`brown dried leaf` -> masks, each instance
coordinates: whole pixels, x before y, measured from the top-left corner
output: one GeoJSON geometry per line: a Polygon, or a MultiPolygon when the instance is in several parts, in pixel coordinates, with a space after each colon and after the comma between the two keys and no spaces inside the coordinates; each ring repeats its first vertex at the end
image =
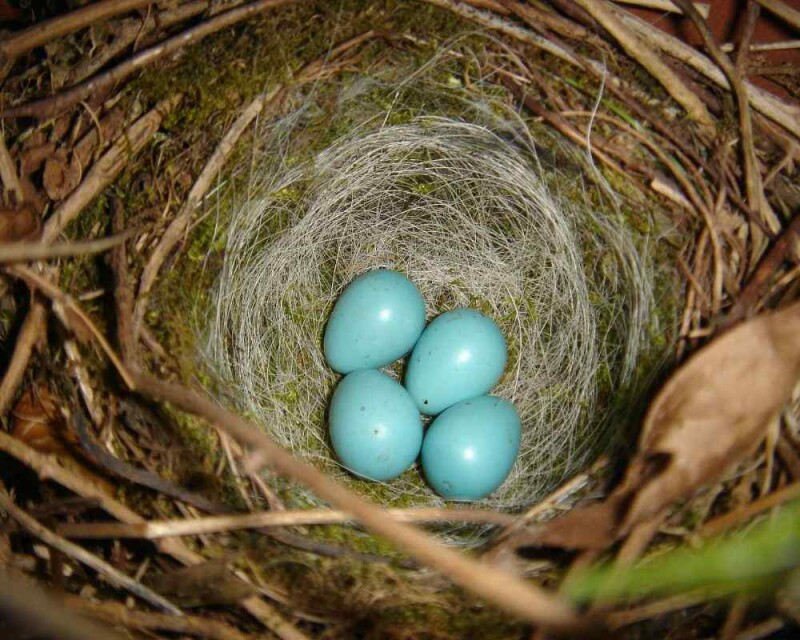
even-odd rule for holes
{"type": "Polygon", "coordinates": [[[49,454],[65,452],[66,448],[65,436],[67,432],[63,418],[57,408],[53,398],[46,388],[39,386],[35,386],[26,390],[19,399],[12,412],[11,435],[39,452],[49,454]]]}
{"type": "Polygon", "coordinates": [[[36,146],[24,149],[21,156],[20,167],[20,173],[27,176],[38,170],[42,165],[55,151],[55,146],[53,142],[40,144],[36,146]]]}
{"type": "Polygon", "coordinates": [[[788,400],[800,377],[800,302],[779,312],[762,316],[740,325],[713,342],[685,364],[667,383],[649,409],[640,439],[638,459],[642,469],[636,484],[641,484],[629,508],[624,524],[625,528],[653,515],[675,501],[690,496],[696,489],[715,480],[750,453],[760,443],[770,420],[788,400]],[[660,458],[663,468],[654,478],[648,479],[648,466],[660,458]]]}
{"type": "Polygon", "coordinates": [[[104,146],[118,137],[124,128],[126,120],[126,111],[121,107],[114,108],[100,121],[98,134],[98,127],[94,126],[78,141],[73,150],[73,159],[81,167],[86,167],[91,163],[93,154],[100,148],[100,137],[104,146]]]}
{"type": "Polygon", "coordinates": [[[518,544],[543,544],[576,548],[603,548],[641,522],[651,518],[679,500],[691,497],[700,488],[719,479],[754,450],[763,438],[770,420],[788,400],[800,376],[800,302],[781,311],[764,315],[735,327],[698,352],[670,378],[651,405],[644,423],[637,454],[632,461],[621,484],[605,502],[578,510],[522,537],[518,544]]]}
{"type": "Polygon", "coordinates": [[[34,207],[29,203],[25,203],[17,208],[11,209],[0,207],[0,243],[8,243],[20,240],[30,239],[36,236],[40,228],[40,219],[34,207]]]}
{"type": "Polygon", "coordinates": [[[149,581],[149,585],[182,607],[188,608],[212,605],[230,605],[256,593],[255,588],[237,577],[229,568],[230,559],[220,558],[155,576],[149,581]]]}
{"type": "Polygon", "coordinates": [[[60,200],[64,198],[76,188],[80,182],[81,178],[81,169],[79,163],[67,160],[67,154],[63,149],[59,149],[46,161],[43,176],[43,185],[49,197],[53,200],[60,200]]]}

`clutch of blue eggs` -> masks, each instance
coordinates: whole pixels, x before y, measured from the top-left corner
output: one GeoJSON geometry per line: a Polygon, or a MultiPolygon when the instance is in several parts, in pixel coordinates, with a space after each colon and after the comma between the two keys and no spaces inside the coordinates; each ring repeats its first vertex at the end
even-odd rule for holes
{"type": "Polygon", "coordinates": [[[505,339],[495,321],[476,310],[462,307],[442,313],[425,326],[425,302],[417,287],[403,273],[380,268],[358,276],[341,292],[326,327],[322,345],[327,363],[343,376],[332,396],[329,411],[330,438],[335,453],[342,465],[354,474],[370,480],[386,482],[396,478],[419,460],[426,480],[439,495],[450,501],[476,501],[488,496],[500,486],[511,471],[520,447],[520,417],[511,402],[488,394],[502,376],[508,356],[505,339]],[[402,384],[379,370],[410,354],[402,384]],[[435,417],[425,430],[421,414],[435,417]]]}

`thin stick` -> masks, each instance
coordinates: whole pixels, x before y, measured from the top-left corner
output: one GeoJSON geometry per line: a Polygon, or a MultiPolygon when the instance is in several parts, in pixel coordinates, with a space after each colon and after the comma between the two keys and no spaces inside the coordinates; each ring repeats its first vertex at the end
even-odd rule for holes
{"type": "MultiPolygon", "coordinates": [[[[133,381],[126,368],[117,356],[105,337],[77,303],[68,295],[41,275],[22,265],[18,265],[5,268],[7,272],[26,281],[29,285],[35,287],[54,302],[62,305],[70,310],[81,322],[97,341],[99,345],[109,358],[128,387],[132,389],[133,381]]],[[[69,321],[62,317],[62,321],[68,329],[73,330],[69,321]]]]}
{"type": "Polygon", "coordinates": [[[733,640],[740,630],[751,601],[751,598],[742,594],[738,594],[734,599],[730,605],[725,621],[719,635],[719,640],[733,640]]]}
{"type": "Polygon", "coordinates": [[[114,180],[124,167],[128,158],[142,149],[159,128],[164,117],[178,105],[183,97],[179,93],[160,102],[154,108],[131,125],[91,168],[82,182],[53,213],[45,224],[41,240],[45,244],[53,243],[67,225],[76,218],[87,205],[114,180]]]}
{"type": "Polygon", "coordinates": [[[780,18],[796,29],[800,30],[800,12],[780,0],[755,0],[758,4],[771,13],[780,18]]]}
{"type": "MultiPolygon", "coordinates": [[[[134,338],[138,337],[139,328],[146,311],[147,297],[165,260],[178,244],[188,228],[196,210],[215,178],[234,149],[237,142],[246,129],[263,110],[282,101],[286,94],[286,86],[278,86],[269,92],[254,99],[240,114],[223,137],[210,157],[191,189],[180,211],[168,226],[158,244],[153,251],[141,275],[134,317],[134,338]]],[[[371,30],[352,38],[336,47],[329,53],[305,65],[297,75],[294,85],[300,86],[327,74],[325,66],[333,57],[337,57],[368,40],[385,34],[371,30]]]]}
{"type": "Polygon", "coordinates": [[[11,157],[5,142],[5,138],[2,131],[0,131],[0,180],[6,189],[13,194],[17,204],[21,204],[24,200],[24,196],[21,184],[19,180],[13,159],[11,157]]]}
{"type": "MultiPolygon", "coordinates": [[[[747,196],[747,201],[750,208],[760,213],[762,219],[773,232],[780,231],[780,223],[768,204],[764,194],[753,137],[753,127],[747,86],[743,81],[741,72],[719,48],[706,22],[689,0],[675,0],[698,29],[711,56],[727,77],[737,101],[747,196]]],[[[750,27],[747,31],[752,31],[757,16],[752,9],[756,5],[749,5],[748,20],[750,27]]],[[[742,56],[746,56],[746,49],[740,52],[742,56]]]]}
{"type": "Polygon", "coordinates": [[[333,505],[343,510],[372,532],[393,542],[418,561],[437,569],[458,584],[522,619],[554,629],[574,629],[581,624],[574,612],[561,600],[511,574],[480,563],[448,548],[411,525],[398,522],[381,509],[362,499],[308,464],[297,459],[290,453],[275,443],[253,424],[219,406],[207,398],[179,385],[160,380],[146,374],[134,372],[135,389],[156,400],[167,402],[184,411],[200,416],[246,445],[262,451],[272,467],[278,472],[303,483],[333,505]]]}
{"type": "MultiPolygon", "coordinates": [[[[138,368],[139,364],[136,343],[133,337],[134,333],[131,325],[133,312],[133,296],[129,281],[126,246],[123,242],[110,253],[110,265],[114,279],[114,293],[117,328],[117,339],[122,359],[130,368],[138,368]]],[[[112,229],[114,233],[119,233],[124,228],[125,222],[123,206],[117,197],[111,201],[112,215],[112,229]]]]}
{"type": "Polygon", "coordinates": [[[694,607],[714,599],[713,595],[705,591],[700,593],[681,594],[647,603],[640,606],[617,612],[613,612],[606,615],[605,619],[610,626],[615,629],[661,616],[665,614],[694,607]]]}
{"type": "MultiPolygon", "coordinates": [[[[212,618],[194,615],[184,615],[179,617],[158,613],[132,610],[121,603],[109,601],[99,602],[76,596],[68,595],[63,598],[69,608],[78,610],[95,618],[117,626],[143,630],[164,631],[206,638],[210,640],[250,640],[253,636],[245,634],[225,623],[212,618]]],[[[84,639],[95,636],[86,636],[84,639]]]]}
{"type": "Polygon", "coordinates": [[[77,616],[57,600],[40,589],[33,586],[33,581],[25,579],[12,573],[7,567],[1,567],[0,572],[0,608],[4,620],[16,620],[24,623],[26,632],[61,640],[125,640],[122,636],[112,629],[77,616]]]}
{"type": "MultiPolygon", "coordinates": [[[[165,31],[175,24],[191,18],[207,11],[211,0],[191,0],[171,9],[167,8],[157,12],[150,10],[140,21],[124,21],[119,32],[115,34],[113,40],[97,52],[94,56],[84,59],[71,69],[67,78],[69,84],[81,81],[94,74],[133,44],[134,52],[137,48],[136,44],[158,30],[165,31]]],[[[239,4],[244,0],[238,0],[239,4]]]]}
{"type": "MultiPolygon", "coordinates": [[[[613,0],[618,4],[622,4],[635,6],[650,9],[662,11],[669,13],[680,13],[680,9],[670,0],[613,0]]],[[[698,10],[704,17],[708,17],[710,8],[708,3],[694,3],[698,10]]]]}
{"type": "Polygon", "coordinates": [[[41,118],[51,117],[76,104],[121,82],[132,74],[188,45],[192,44],[211,34],[270,9],[300,1],[298,0],[259,0],[246,5],[220,14],[200,24],[140,52],[111,69],[54,96],[34,101],[8,109],[0,113],[0,117],[6,118],[27,116],[41,118]]]}
{"type": "MultiPolygon", "coordinates": [[[[121,523],[66,523],[57,528],[60,534],[70,538],[131,538],[154,539],[166,537],[208,534],[252,528],[339,524],[352,523],[354,518],[343,511],[326,509],[310,509],[293,511],[266,511],[237,515],[214,516],[191,519],[152,521],[143,524],[133,525],[121,523]]],[[[458,522],[505,525],[510,524],[517,519],[512,515],[492,511],[425,508],[407,509],[387,509],[386,514],[399,522],[423,523],[458,522]]]]}
{"type": "MultiPolygon", "coordinates": [[[[0,430],[0,449],[35,471],[41,480],[52,480],[78,495],[96,502],[105,512],[121,521],[134,524],[147,522],[144,518],[111,496],[104,493],[98,485],[59,465],[54,457],[41,454],[27,446],[19,440],[0,430]]],[[[308,638],[287,621],[277,609],[255,595],[240,602],[242,607],[283,640],[308,640],[308,638]]],[[[189,566],[206,562],[204,558],[190,549],[179,539],[165,539],[153,542],[160,552],[169,555],[182,564],[189,566]]]]}
{"type": "Polygon", "coordinates": [[[5,415],[9,410],[23,379],[27,366],[36,344],[44,335],[45,328],[46,310],[41,300],[36,295],[31,295],[30,307],[26,315],[18,334],[13,353],[0,383],[0,416],[5,415]]]}
{"type": "Polygon", "coordinates": [[[703,538],[713,537],[748,521],[757,515],[791,500],[800,499],[800,482],[795,482],[735,510],[707,522],[697,531],[697,535],[703,538]]]}
{"type": "Polygon", "coordinates": [[[90,241],[67,242],[48,246],[39,242],[32,243],[20,242],[5,244],[0,244],[0,263],[26,262],[30,261],[101,253],[120,245],[135,234],[135,230],[130,230],[121,234],[90,241]]]}
{"type": "Polygon", "coordinates": [[[773,245],[763,257],[747,283],[742,290],[736,301],[729,311],[725,322],[731,324],[744,318],[756,309],[768,286],[800,236],[800,214],[796,214],[794,218],[775,241],[773,245]]]}
{"type": "Polygon", "coordinates": [[[148,5],[153,4],[153,0],[106,0],[88,5],[77,10],[39,23],[15,33],[0,43],[0,65],[7,60],[13,59],[24,53],[58,38],[85,27],[118,15],[129,12],[148,5]]]}
{"type": "Polygon", "coordinates": [[[586,485],[592,475],[596,474],[608,464],[607,456],[602,456],[592,465],[590,469],[573,477],[518,517],[511,523],[498,533],[491,548],[483,556],[490,559],[500,557],[506,548],[514,547],[514,537],[527,526],[544,513],[557,507],[560,502],[586,485]]]}
{"type": "Polygon", "coordinates": [[[585,62],[568,49],[559,45],[548,38],[544,37],[507,20],[503,20],[493,13],[478,10],[468,5],[451,0],[423,0],[431,4],[446,9],[462,17],[504,34],[526,44],[530,45],[547,52],[559,59],[580,68],[584,68],[585,62]]]}
{"type": "Polygon", "coordinates": [[[113,585],[126,590],[156,607],[164,610],[174,615],[182,615],[181,610],[166,599],[119,571],[103,560],[79,546],[64,539],[42,525],[15,504],[5,490],[0,490],[0,507],[5,511],[26,530],[41,541],[77,561],[95,570],[113,585]]]}
{"type": "MultiPolygon", "coordinates": [[[[611,7],[620,21],[663,52],[673,58],[685,63],[722,88],[730,89],[731,85],[725,75],[714,63],[691,46],[618,7],[611,7]]],[[[745,81],[749,103],[758,111],[800,139],[800,108],[787,104],[768,92],[745,81]]]]}
{"type": "Polygon", "coordinates": [[[760,640],[774,635],[785,626],[785,622],[780,617],[773,617],[754,625],[743,630],[736,636],[736,640],[760,640]]]}
{"type": "Polygon", "coordinates": [[[263,109],[265,105],[280,94],[280,88],[265,95],[260,95],[245,108],[224,136],[196,180],[179,212],[171,222],[153,251],[143,270],[138,291],[138,299],[134,316],[134,340],[138,332],[138,328],[145,313],[147,297],[157,277],[159,270],[169,254],[180,241],[189,225],[195,212],[216,176],[233,150],[237,141],[246,129],[263,109]]]}
{"type": "Polygon", "coordinates": [[[628,54],[642,65],[652,76],[656,78],[673,98],[682,106],[689,116],[693,120],[708,134],[712,134],[715,128],[713,120],[704,103],[654,51],[633,32],[628,29],[616,16],[607,3],[601,0],[574,0],[611,34],[628,54]]]}

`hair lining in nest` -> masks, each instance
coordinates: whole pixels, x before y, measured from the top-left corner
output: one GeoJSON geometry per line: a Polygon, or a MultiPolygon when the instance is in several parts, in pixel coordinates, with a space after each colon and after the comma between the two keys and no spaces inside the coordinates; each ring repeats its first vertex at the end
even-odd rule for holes
{"type": "MultiPolygon", "coordinates": [[[[509,343],[509,361],[503,378],[493,392],[514,402],[523,426],[520,456],[505,484],[481,503],[487,507],[513,512],[533,503],[567,474],[579,469],[607,438],[608,411],[598,406],[599,375],[606,371],[606,384],[621,388],[630,382],[641,351],[650,315],[652,288],[645,258],[638,254],[626,229],[611,217],[553,195],[546,186],[532,137],[519,120],[499,117],[493,105],[482,104],[457,116],[416,114],[400,124],[388,124],[389,113],[368,116],[309,160],[301,162],[282,146],[302,129],[303,116],[298,114],[268,128],[263,163],[253,163],[247,197],[235,208],[228,231],[225,265],[220,275],[204,355],[234,403],[257,420],[280,444],[385,505],[439,506],[444,502],[426,484],[416,466],[391,483],[363,482],[340,467],[330,448],[325,412],[338,376],[326,365],[321,346],[325,324],[336,299],[354,276],[382,266],[403,272],[421,289],[429,319],[456,306],[477,308],[497,321],[509,343]]],[[[340,111],[360,98],[352,88],[340,111]]],[[[390,367],[389,374],[401,378],[403,363],[390,367]]],[[[315,504],[314,497],[303,493],[301,503],[315,504]]]]}

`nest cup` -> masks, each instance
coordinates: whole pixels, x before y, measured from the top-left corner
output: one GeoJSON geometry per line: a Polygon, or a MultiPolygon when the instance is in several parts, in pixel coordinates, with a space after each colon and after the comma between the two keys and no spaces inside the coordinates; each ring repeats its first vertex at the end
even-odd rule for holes
{"type": "MultiPolygon", "coordinates": [[[[643,344],[644,328],[649,318],[651,289],[644,258],[637,252],[626,230],[611,217],[554,195],[546,184],[534,142],[524,124],[494,104],[464,98],[458,114],[409,111],[400,123],[390,124],[401,91],[392,88],[393,109],[364,116],[363,94],[350,85],[339,93],[338,116],[352,124],[354,108],[361,119],[319,151],[302,161],[284,145],[302,136],[308,113],[299,112],[260,133],[269,162],[254,162],[247,194],[234,209],[228,232],[226,257],[216,292],[216,306],[208,331],[206,358],[223,383],[231,401],[258,421],[280,444],[386,506],[443,504],[414,467],[390,484],[371,483],[356,478],[338,465],[329,443],[325,411],[338,377],[325,362],[321,345],[325,324],[340,293],[360,273],[382,267],[404,272],[421,290],[429,318],[456,307],[474,307],[496,320],[509,343],[509,360],[504,376],[493,392],[515,403],[523,424],[520,454],[506,483],[481,503],[491,508],[513,511],[529,505],[608,442],[609,407],[597,404],[600,387],[628,385],[643,344]]],[[[292,492],[297,504],[316,504],[314,497],[295,487],[292,492]]],[[[402,362],[390,368],[390,375],[402,376],[402,362]]]]}

